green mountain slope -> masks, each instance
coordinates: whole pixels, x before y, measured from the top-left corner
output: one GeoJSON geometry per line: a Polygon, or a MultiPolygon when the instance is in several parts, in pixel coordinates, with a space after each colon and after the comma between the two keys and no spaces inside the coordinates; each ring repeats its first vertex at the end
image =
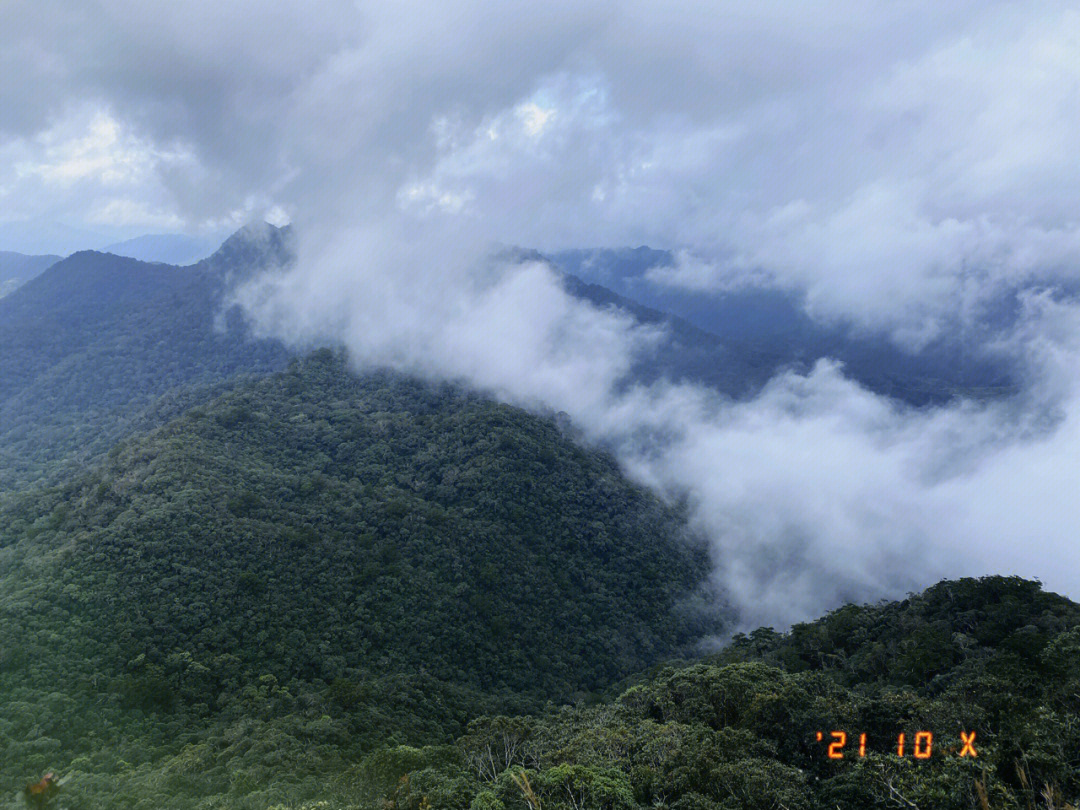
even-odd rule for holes
{"type": "Polygon", "coordinates": [[[174,742],[242,718],[272,721],[312,707],[345,751],[364,750],[383,740],[446,740],[475,711],[539,709],[544,700],[581,698],[693,643],[706,630],[691,602],[707,561],[686,537],[679,515],[622,478],[611,459],[572,444],[552,422],[445,387],[435,388],[387,374],[354,379],[329,352],[321,352],[290,371],[248,384],[113,452],[101,471],[65,487],[26,495],[0,513],[0,623],[6,635],[0,658],[0,732],[7,751],[2,777],[16,780],[42,767],[111,772],[132,764],[126,745],[139,738],[138,750],[178,753],[174,742]],[[93,760],[94,745],[115,757],[93,760]]]}
{"type": "Polygon", "coordinates": [[[251,340],[235,315],[222,317],[221,297],[229,276],[274,260],[261,239],[253,243],[247,230],[228,240],[214,257],[187,269],[85,251],[62,260],[0,302],[0,417],[0,493],[36,483],[50,483],[84,469],[123,436],[156,425],[194,403],[209,398],[219,386],[238,373],[261,374],[284,367],[288,355],[275,341],[251,340]]]}
{"type": "Polygon", "coordinates": [[[946,810],[1076,807],[1080,787],[1080,605],[1041,591],[1038,584],[1013,578],[991,577],[942,583],[903,602],[876,606],[849,606],[783,635],[764,629],[739,639],[722,654],[691,663],[658,668],[610,704],[552,712],[538,717],[489,717],[477,719],[453,747],[397,748],[382,754],[381,795],[388,808],[454,807],[463,808],[668,808],[681,810],[790,809],[882,810],[901,807],[946,810]]]}

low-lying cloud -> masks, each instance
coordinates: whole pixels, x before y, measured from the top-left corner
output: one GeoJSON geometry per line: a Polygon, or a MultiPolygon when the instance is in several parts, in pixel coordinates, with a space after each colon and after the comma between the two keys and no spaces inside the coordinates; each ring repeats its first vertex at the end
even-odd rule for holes
{"type": "Polygon", "coordinates": [[[737,609],[744,626],[787,625],[849,600],[872,600],[924,587],[942,577],[1002,573],[1035,577],[1068,593],[1080,593],[1080,547],[1074,541],[1080,506],[1072,496],[1080,471],[1080,403],[1074,383],[1080,325],[1080,309],[1035,294],[1010,337],[1013,351],[1023,353],[1030,376],[1026,392],[1011,400],[982,403],[960,400],[946,406],[916,409],[870,392],[845,377],[838,364],[822,360],[809,374],[781,373],[755,398],[735,403],[697,385],[625,385],[634,359],[664,337],[655,327],[643,327],[618,310],[600,310],[565,293],[556,273],[544,262],[502,263],[464,252],[453,238],[429,255],[431,241],[399,253],[404,240],[380,230],[354,232],[302,254],[294,272],[255,280],[236,294],[260,329],[303,344],[345,343],[358,370],[386,365],[430,377],[464,381],[520,406],[566,411],[588,439],[613,449],[631,476],[673,497],[687,497],[694,525],[711,544],[716,582],[737,609]]]}

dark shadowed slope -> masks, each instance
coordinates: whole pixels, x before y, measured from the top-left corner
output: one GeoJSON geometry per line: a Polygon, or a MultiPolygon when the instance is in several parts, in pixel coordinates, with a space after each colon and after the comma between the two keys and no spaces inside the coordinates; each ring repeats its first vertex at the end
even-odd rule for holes
{"type": "Polygon", "coordinates": [[[200,396],[194,388],[218,385],[238,373],[260,374],[284,367],[286,352],[277,342],[250,340],[238,317],[221,317],[221,299],[228,273],[253,272],[268,255],[247,243],[245,231],[227,241],[216,255],[188,269],[149,263],[85,250],[60,262],[0,302],[0,405],[0,491],[39,480],[55,480],[60,470],[78,468],[135,428],[157,423],[200,396]]]}
{"type": "Polygon", "coordinates": [[[986,310],[981,321],[964,332],[945,334],[917,352],[904,351],[885,335],[857,329],[847,323],[825,324],[808,317],[799,294],[776,289],[746,288],[715,292],[682,289],[654,281],[647,272],[655,268],[670,268],[676,260],[671,252],[641,247],[632,249],[595,249],[562,251],[549,256],[555,267],[592,285],[601,285],[613,294],[672,315],[704,331],[710,338],[692,342],[704,365],[715,340],[725,349],[716,356],[715,365],[731,364],[737,370],[731,380],[750,380],[751,386],[734,384],[720,376],[721,391],[737,396],[754,391],[753,380],[788,367],[807,369],[819,358],[834,358],[844,363],[846,374],[871,390],[916,405],[944,402],[958,396],[981,398],[1004,396],[1017,392],[1021,375],[1008,358],[991,354],[984,348],[997,331],[1009,328],[1009,301],[1003,301],[986,310]]]}

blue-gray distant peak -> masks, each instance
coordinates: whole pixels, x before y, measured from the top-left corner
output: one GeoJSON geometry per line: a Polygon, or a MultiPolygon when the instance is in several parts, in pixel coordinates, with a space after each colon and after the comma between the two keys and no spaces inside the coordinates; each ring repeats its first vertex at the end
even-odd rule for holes
{"type": "Polygon", "coordinates": [[[61,257],[56,255],[27,255],[19,253],[0,251],[0,299],[32,279],[49,267],[59,261],[61,257]]]}
{"type": "Polygon", "coordinates": [[[211,255],[218,246],[217,240],[209,238],[192,236],[184,234],[148,234],[112,244],[103,248],[104,252],[148,262],[152,262],[183,266],[193,264],[211,255]]]}

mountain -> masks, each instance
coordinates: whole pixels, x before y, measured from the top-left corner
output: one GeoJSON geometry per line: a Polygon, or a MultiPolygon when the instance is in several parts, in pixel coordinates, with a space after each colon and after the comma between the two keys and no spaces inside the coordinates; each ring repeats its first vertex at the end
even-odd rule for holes
{"type": "Polygon", "coordinates": [[[957,810],[980,808],[1075,808],[1080,792],[1080,606],[1017,578],[946,581],[902,602],[846,607],[781,635],[767,628],[739,637],[721,654],[653,669],[614,700],[590,707],[564,708],[526,717],[489,716],[475,719],[454,746],[398,747],[366,762],[371,806],[505,808],[670,808],[775,810],[922,808],[957,810]]]}
{"type": "Polygon", "coordinates": [[[240,373],[261,374],[285,367],[287,352],[277,341],[250,339],[237,312],[224,313],[222,296],[232,275],[251,271],[279,257],[262,251],[266,240],[251,245],[245,230],[226,241],[216,254],[186,269],[83,250],[57,263],[0,302],[0,407],[0,492],[35,482],[47,483],[73,469],[83,469],[120,438],[176,414],[240,373]]]}
{"type": "MultiPolygon", "coordinates": [[[[1019,390],[1019,372],[1007,358],[986,353],[982,348],[995,331],[1009,326],[1009,313],[1015,309],[1008,299],[995,303],[986,314],[985,322],[966,333],[945,334],[915,353],[901,349],[886,335],[858,329],[851,323],[824,324],[808,317],[800,294],[774,289],[750,288],[719,292],[683,289],[657,281],[649,271],[672,269],[677,261],[671,252],[640,247],[631,249],[581,249],[553,253],[547,258],[562,272],[592,286],[602,286],[614,295],[669,314],[707,333],[724,346],[729,357],[766,377],[784,368],[808,369],[819,358],[834,358],[844,363],[845,373],[872,391],[916,405],[944,402],[959,396],[982,398],[1006,396],[1019,390]]],[[[739,388],[721,389],[738,397],[739,388]]]]}
{"type": "Polygon", "coordinates": [[[218,241],[181,234],[148,234],[105,246],[100,251],[147,262],[155,262],[181,266],[193,264],[211,255],[218,246],[218,241]]]}
{"type": "Polygon", "coordinates": [[[931,807],[940,810],[994,807],[1069,809],[1080,794],[1080,606],[1017,577],[949,580],[899,602],[847,606],[783,634],[766,627],[736,638],[720,653],[657,665],[627,678],[617,695],[537,708],[536,683],[564,694],[586,672],[612,677],[611,652],[653,637],[659,616],[679,627],[679,559],[692,564],[693,551],[662,530],[675,516],[620,480],[603,457],[564,442],[555,425],[444,386],[435,388],[388,374],[350,381],[325,351],[281,374],[229,395],[121,448],[98,475],[5,512],[0,559],[0,619],[16,632],[0,652],[1,781],[24,785],[49,770],[63,775],[62,797],[73,807],[431,808],[685,810],[931,807]],[[558,523],[610,527],[611,544],[559,542],[558,523]],[[548,475],[523,475],[546,449],[556,454],[548,475]],[[512,512],[519,504],[531,545],[517,543],[512,512]],[[529,480],[534,497],[513,495],[529,480]]]}
{"type": "MultiPolygon", "coordinates": [[[[328,348],[297,360],[275,341],[253,339],[225,294],[232,283],[294,260],[293,232],[260,224],[241,229],[205,260],[184,268],[85,251],[59,261],[0,301],[0,784],[0,806],[86,808],[468,810],[666,810],[1075,807],[1080,799],[1080,606],[1022,579],[998,577],[945,582],[900,602],[848,606],[784,633],[761,627],[708,656],[728,619],[708,574],[726,561],[707,557],[680,503],[668,503],[628,481],[608,454],[577,443],[565,419],[533,415],[460,388],[381,371],[356,378],[328,348]]],[[[749,396],[774,371],[836,351],[862,380],[910,401],[993,392],[856,335],[800,321],[798,303],[761,292],[723,300],[716,335],[677,306],[674,314],[590,278],[584,261],[562,281],[572,295],[667,329],[668,339],[633,369],[631,380],[682,379],[702,382],[732,396],[749,396]]],[[[656,255],[630,252],[642,276],[656,255]]]]}
{"type": "MultiPolygon", "coordinates": [[[[289,746],[315,744],[323,753],[309,763],[321,771],[393,740],[447,742],[479,711],[539,711],[547,700],[582,700],[661,658],[688,651],[716,623],[694,605],[707,562],[679,512],[623,478],[613,460],[566,438],[556,423],[448,386],[434,386],[389,373],[356,378],[326,349],[282,372],[244,385],[111,452],[101,468],[63,487],[26,493],[0,512],[0,625],[6,629],[0,660],[0,733],[5,745],[0,784],[11,784],[45,763],[73,776],[69,788],[97,807],[122,806],[115,784],[139,779],[165,755],[227,762],[242,754],[228,740],[264,748],[264,776],[295,766],[289,746]]],[[[245,782],[237,796],[256,788],[245,782]]]]}
{"type": "Polygon", "coordinates": [[[786,358],[782,355],[754,348],[752,344],[734,344],[695,326],[682,318],[651,308],[619,295],[600,285],[587,283],[570,274],[562,274],[563,287],[573,296],[602,308],[614,308],[632,316],[638,323],[663,327],[668,335],[649,355],[638,359],[630,373],[633,383],[652,383],[660,379],[703,384],[733,398],[745,397],[757,392],[782,366],[786,358]]]}
{"type": "Polygon", "coordinates": [[[9,252],[0,252],[0,299],[12,292],[18,287],[35,277],[50,266],[60,260],[61,256],[49,255],[27,255],[9,252]]]}
{"type": "Polygon", "coordinates": [[[253,222],[241,228],[222,243],[218,250],[204,261],[201,266],[231,281],[249,277],[253,274],[271,269],[287,267],[295,261],[296,255],[295,235],[290,225],[278,227],[265,222],[253,222]]]}
{"type": "MultiPolygon", "coordinates": [[[[261,374],[284,367],[287,351],[275,341],[251,340],[237,311],[223,317],[223,293],[233,284],[267,268],[287,266],[296,254],[292,230],[255,222],[239,230],[206,259],[183,268],[83,250],[59,262],[0,303],[0,339],[8,350],[0,359],[0,492],[36,483],[45,485],[88,467],[119,439],[157,424],[214,395],[238,373],[261,374]]],[[[603,307],[619,307],[643,323],[666,325],[670,336],[632,369],[631,382],[651,382],[660,378],[701,382],[734,397],[753,393],[780,365],[778,356],[731,345],[681,319],[650,308],[568,275],[563,279],[570,293],[603,307]]]]}
{"type": "MultiPolygon", "coordinates": [[[[121,437],[155,425],[214,395],[238,373],[261,374],[282,368],[288,355],[278,342],[251,340],[238,313],[223,314],[223,293],[229,286],[265,268],[289,265],[295,252],[292,230],[258,222],[241,229],[204,260],[183,269],[84,250],[58,262],[0,302],[0,339],[8,350],[0,358],[0,492],[35,483],[48,484],[87,467],[121,437]]],[[[639,358],[627,382],[651,382],[661,378],[705,384],[730,397],[752,396],[772,375],[785,368],[806,369],[819,355],[840,357],[854,377],[870,387],[917,404],[942,400],[959,393],[984,396],[1009,390],[1004,377],[954,378],[917,356],[904,355],[882,339],[822,335],[796,307],[759,296],[742,308],[743,299],[727,301],[728,322],[724,336],[564,271],[564,284],[570,293],[601,307],[618,307],[642,323],[666,326],[668,337],[647,356],[639,358]]],[[[566,266],[617,282],[642,275],[662,254],[642,249],[611,253],[608,265],[561,254],[555,258],[566,266]]]]}

